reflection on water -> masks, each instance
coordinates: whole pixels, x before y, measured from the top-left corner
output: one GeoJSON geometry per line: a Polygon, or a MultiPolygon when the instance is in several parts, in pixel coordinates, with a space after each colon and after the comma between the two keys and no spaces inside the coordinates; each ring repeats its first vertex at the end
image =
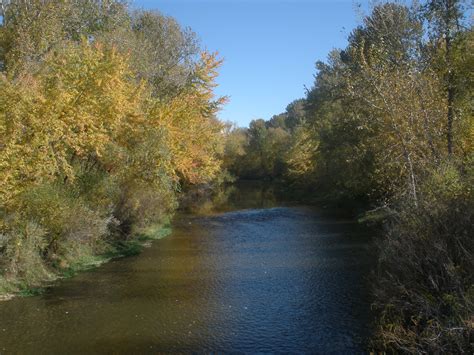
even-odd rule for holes
{"type": "Polygon", "coordinates": [[[230,202],[215,203],[216,210],[229,212],[181,215],[176,218],[173,235],[156,242],[141,255],[111,262],[98,269],[61,282],[43,295],[0,303],[0,353],[138,353],[208,351],[241,352],[322,352],[356,353],[362,351],[369,331],[369,301],[366,277],[370,268],[369,243],[367,234],[351,222],[322,215],[317,209],[305,207],[274,207],[285,205],[268,190],[246,186],[227,192],[230,202]]]}
{"type": "Polygon", "coordinates": [[[191,213],[201,215],[226,212],[244,209],[261,209],[296,204],[285,191],[282,186],[261,181],[242,181],[237,184],[228,185],[223,188],[218,189],[208,193],[202,192],[191,193],[182,206],[182,209],[191,213]]]}

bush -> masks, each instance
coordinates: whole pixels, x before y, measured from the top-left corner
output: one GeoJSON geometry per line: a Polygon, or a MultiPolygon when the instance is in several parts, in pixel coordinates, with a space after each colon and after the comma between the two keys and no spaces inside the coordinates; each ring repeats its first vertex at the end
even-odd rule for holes
{"type": "Polygon", "coordinates": [[[73,184],[57,183],[40,185],[22,194],[18,201],[18,206],[15,211],[8,214],[4,211],[1,219],[3,232],[0,236],[0,294],[30,289],[40,285],[42,281],[51,280],[59,275],[71,276],[80,270],[102,263],[107,257],[132,254],[141,249],[139,237],[156,238],[169,231],[161,227],[169,222],[169,217],[176,205],[175,193],[173,189],[159,189],[135,182],[121,185],[115,179],[97,174],[85,174],[79,176],[77,183],[73,184]],[[91,190],[96,191],[96,195],[91,194],[91,190]]]}
{"type": "Polygon", "coordinates": [[[119,222],[114,234],[116,239],[129,239],[141,233],[151,225],[166,223],[170,215],[176,206],[176,200],[175,191],[170,188],[152,188],[146,184],[133,183],[123,184],[118,201],[116,201],[113,214],[119,222]]]}
{"type": "Polygon", "coordinates": [[[422,192],[418,207],[405,203],[389,225],[386,236],[379,244],[380,260],[375,296],[377,309],[381,312],[378,332],[381,347],[411,353],[463,353],[472,350],[474,291],[473,280],[474,260],[474,206],[469,181],[451,168],[445,168],[434,173],[422,187],[422,192]]]}
{"type": "Polygon", "coordinates": [[[53,275],[46,266],[42,257],[46,249],[47,245],[45,237],[46,231],[40,226],[33,221],[23,222],[15,221],[8,234],[2,235],[2,251],[0,264],[2,269],[3,283],[4,291],[9,290],[23,289],[32,285],[37,285],[39,282],[52,279],[53,275]]]}
{"type": "Polygon", "coordinates": [[[74,193],[74,191],[66,185],[60,184],[52,184],[38,187],[24,194],[22,200],[23,207],[22,214],[26,218],[36,221],[43,228],[45,232],[46,245],[48,256],[53,258],[54,254],[61,254],[61,244],[73,244],[78,243],[93,246],[108,232],[107,228],[108,224],[112,221],[112,217],[109,211],[93,209],[86,204],[81,197],[74,193]]]}

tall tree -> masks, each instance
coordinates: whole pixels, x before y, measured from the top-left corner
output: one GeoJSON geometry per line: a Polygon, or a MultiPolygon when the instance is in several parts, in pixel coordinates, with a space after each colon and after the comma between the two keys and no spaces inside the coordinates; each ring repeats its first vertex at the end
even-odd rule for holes
{"type": "Polygon", "coordinates": [[[446,94],[447,107],[446,128],[447,150],[450,157],[453,153],[454,146],[453,137],[453,125],[455,118],[456,77],[456,69],[454,63],[453,43],[463,28],[463,23],[464,17],[463,6],[467,5],[465,0],[429,0],[422,9],[425,17],[431,27],[430,35],[436,44],[435,49],[441,52],[442,57],[441,72],[444,82],[446,94]]]}
{"type": "Polygon", "coordinates": [[[66,41],[78,42],[84,37],[91,40],[101,33],[111,31],[127,22],[128,14],[125,1],[119,0],[79,0],[75,1],[41,0],[2,0],[1,15],[3,19],[0,29],[0,67],[9,71],[10,75],[37,68],[48,52],[62,45],[66,41]]]}

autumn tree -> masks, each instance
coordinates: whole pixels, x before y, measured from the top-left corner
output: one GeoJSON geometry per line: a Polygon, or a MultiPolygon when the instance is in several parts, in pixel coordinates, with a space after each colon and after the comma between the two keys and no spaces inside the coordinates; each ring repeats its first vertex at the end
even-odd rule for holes
{"type": "Polygon", "coordinates": [[[221,60],[216,55],[199,50],[195,34],[191,30],[181,28],[174,19],[150,12],[130,12],[123,1],[15,1],[2,2],[3,21],[0,28],[0,196],[0,285],[8,284],[14,290],[36,284],[80,263],[110,249],[120,251],[134,236],[152,233],[167,221],[177,205],[177,194],[189,185],[210,184],[222,173],[222,158],[224,154],[224,126],[217,118],[217,113],[226,98],[214,97],[215,80],[221,60]]]}

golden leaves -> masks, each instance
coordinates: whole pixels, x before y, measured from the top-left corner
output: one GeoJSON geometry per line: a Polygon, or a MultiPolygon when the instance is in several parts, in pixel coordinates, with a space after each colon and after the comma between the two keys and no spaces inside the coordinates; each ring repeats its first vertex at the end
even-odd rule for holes
{"type": "Polygon", "coordinates": [[[196,64],[194,78],[191,84],[176,96],[164,102],[151,96],[146,82],[136,82],[125,57],[118,54],[114,48],[82,41],[80,45],[70,45],[47,56],[39,71],[35,75],[22,77],[14,82],[1,77],[0,114],[1,151],[0,164],[2,182],[0,193],[5,206],[17,195],[29,187],[49,180],[62,179],[73,182],[76,174],[75,167],[78,163],[94,161],[94,166],[113,174],[132,176],[152,182],[163,174],[175,181],[182,179],[190,183],[206,182],[213,178],[219,170],[220,164],[217,154],[220,149],[222,125],[214,116],[224,99],[213,100],[212,90],[220,61],[216,60],[216,55],[203,54],[200,62],[196,64]]]}

